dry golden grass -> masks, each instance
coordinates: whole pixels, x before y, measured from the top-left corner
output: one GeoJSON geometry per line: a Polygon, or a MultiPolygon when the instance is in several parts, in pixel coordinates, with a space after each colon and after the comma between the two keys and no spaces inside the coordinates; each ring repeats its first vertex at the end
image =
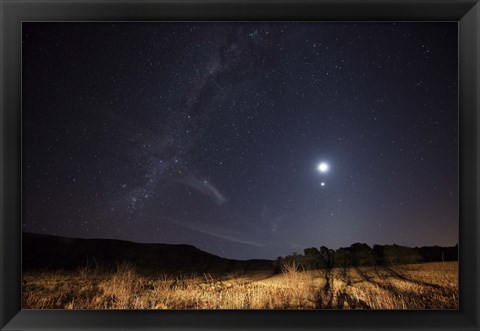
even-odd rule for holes
{"type": "Polygon", "coordinates": [[[28,309],[57,308],[62,309],[458,309],[458,262],[441,262],[384,267],[336,268],[330,270],[302,271],[296,264],[283,265],[283,273],[276,275],[261,273],[217,275],[210,274],[173,276],[160,274],[147,277],[137,274],[133,265],[120,263],[114,271],[107,271],[87,266],[75,272],[66,272],[62,271],[25,273],[23,279],[23,308],[28,309]]]}

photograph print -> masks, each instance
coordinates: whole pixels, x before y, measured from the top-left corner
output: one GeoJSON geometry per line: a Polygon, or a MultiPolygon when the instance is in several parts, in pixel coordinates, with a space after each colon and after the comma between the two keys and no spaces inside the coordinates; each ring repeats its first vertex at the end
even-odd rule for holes
{"type": "Polygon", "coordinates": [[[458,24],[454,22],[22,22],[22,309],[296,309],[455,310],[459,309],[458,258],[459,233],[458,62],[458,24]]]}

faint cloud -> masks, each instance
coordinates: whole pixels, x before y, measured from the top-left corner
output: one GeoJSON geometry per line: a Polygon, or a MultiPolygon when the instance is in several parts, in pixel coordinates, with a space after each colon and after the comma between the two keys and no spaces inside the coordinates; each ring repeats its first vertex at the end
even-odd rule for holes
{"type": "Polygon", "coordinates": [[[198,178],[192,174],[189,174],[181,180],[182,183],[211,198],[213,202],[214,202],[218,205],[223,205],[227,200],[220,190],[210,181],[206,179],[202,179],[198,178]]]}
{"type": "Polygon", "coordinates": [[[208,225],[200,225],[188,222],[184,222],[171,220],[172,223],[176,224],[189,229],[205,234],[219,238],[229,241],[238,243],[248,245],[259,247],[265,247],[265,245],[261,243],[245,239],[238,237],[238,233],[232,233],[233,231],[224,228],[208,225]]]}

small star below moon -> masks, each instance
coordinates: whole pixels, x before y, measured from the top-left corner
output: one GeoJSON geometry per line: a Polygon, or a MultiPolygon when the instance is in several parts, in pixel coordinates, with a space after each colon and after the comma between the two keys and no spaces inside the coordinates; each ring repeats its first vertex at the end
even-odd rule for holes
{"type": "Polygon", "coordinates": [[[329,165],[327,163],[323,162],[321,162],[318,166],[318,170],[323,173],[327,172],[329,168],[329,165]]]}

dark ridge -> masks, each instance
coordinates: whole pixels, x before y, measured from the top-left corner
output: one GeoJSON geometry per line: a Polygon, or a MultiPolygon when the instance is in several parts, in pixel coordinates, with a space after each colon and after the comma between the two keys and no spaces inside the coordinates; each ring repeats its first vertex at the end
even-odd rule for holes
{"type": "Polygon", "coordinates": [[[294,254],[284,257],[279,257],[275,261],[258,259],[246,260],[238,260],[223,258],[203,251],[191,245],[179,244],[147,244],[111,239],[82,239],[30,233],[23,233],[22,240],[22,266],[25,271],[45,269],[50,270],[54,269],[73,270],[84,267],[100,267],[113,270],[119,263],[128,262],[135,266],[138,272],[147,274],[164,273],[211,273],[219,274],[257,271],[280,272],[284,263],[293,261],[303,269],[310,269],[357,266],[388,265],[458,260],[458,244],[452,247],[428,246],[414,248],[396,245],[374,245],[373,248],[363,243],[355,243],[348,247],[344,247],[334,250],[323,246],[318,249],[314,247],[305,249],[303,254],[294,254]]]}
{"type": "Polygon", "coordinates": [[[22,240],[22,266],[25,271],[44,269],[49,270],[53,269],[74,270],[87,266],[93,267],[98,266],[109,269],[115,268],[117,264],[125,262],[133,264],[138,271],[146,274],[157,273],[217,273],[244,272],[254,270],[273,271],[272,260],[236,260],[223,258],[203,251],[193,246],[181,244],[177,245],[171,244],[147,244],[111,239],[88,239],[70,238],[48,235],[28,233],[23,233],[22,240]]]}

